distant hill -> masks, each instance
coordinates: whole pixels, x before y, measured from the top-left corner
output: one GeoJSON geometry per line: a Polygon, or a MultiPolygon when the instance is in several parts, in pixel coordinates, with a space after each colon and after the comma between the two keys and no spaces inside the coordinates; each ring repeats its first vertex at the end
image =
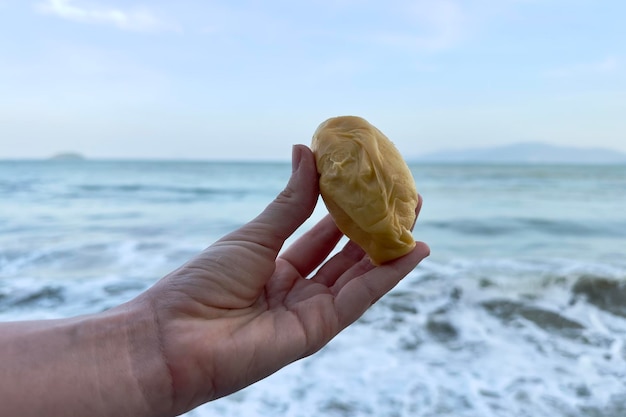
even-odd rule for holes
{"type": "Polygon", "coordinates": [[[528,163],[532,164],[551,163],[611,164],[619,164],[626,163],[626,154],[612,150],[600,148],[582,148],[558,146],[535,142],[525,142],[497,147],[468,149],[464,150],[430,153],[412,159],[423,162],[462,163],[528,163]]]}

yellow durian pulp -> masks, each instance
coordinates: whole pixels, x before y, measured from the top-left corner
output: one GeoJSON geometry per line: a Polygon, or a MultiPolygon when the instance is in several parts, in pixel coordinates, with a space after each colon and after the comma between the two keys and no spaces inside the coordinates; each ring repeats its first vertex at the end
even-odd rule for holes
{"type": "Polygon", "coordinates": [[[413,177],[407,164],[392,142],[380,131],[364,119],[356,116],[342,116],[329,119],[322,123],[314,133],[311,147],[316,159],[321,196],[340,230],[348,237],[361,246],[376,266],[405,255],[416,246],[411,230],[416,218],[415,210],[418,202],[418,195],[413,177]]]}

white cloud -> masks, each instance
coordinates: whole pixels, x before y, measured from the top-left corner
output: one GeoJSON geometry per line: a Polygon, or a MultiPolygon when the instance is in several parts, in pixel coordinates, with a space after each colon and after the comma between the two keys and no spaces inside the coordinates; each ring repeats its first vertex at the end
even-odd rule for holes
{"type": "Polygon", "coordinates": [[[118,8],[99,5],[78,5],[76,1],[72,0],[47,0],[37,5],[37,10],[41,12],[57,16],[69,20],[86,23],[110,24],[124,30],[137,31],[150,31],[175,30],[176,26],[168,23],[157,17],[145,8],[139,8],[132,10],[125,10],[118,8]]]}

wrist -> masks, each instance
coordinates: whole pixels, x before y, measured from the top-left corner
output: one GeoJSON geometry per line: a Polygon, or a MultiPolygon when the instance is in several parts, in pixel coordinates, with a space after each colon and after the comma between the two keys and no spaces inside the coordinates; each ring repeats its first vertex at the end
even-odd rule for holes
{"type": "Polygon", "coordinates": [[[113,416],[117,417],[168,416],[172,407],[172,390],[168,369],[160,352],[158,327],[148,303],[134,301],[103,313],[66,319],[5,323],[0,324],[0,364],[0,414],[24,416],[113,416]]]}
{"type": "Polygon", "coordinates": [[[104,375],[103,382],[107,382],[103,389],[109,388],[111,398],[126,398],[132,416],[168,416],[173,406],[173,392],[171,376],[162,351],[158,322],[149,301],[139,298],[96,316],[92,325],[93,341],[101,343],[104,348],[100,353],[101,357],[95,357],[94,360],[99,362],[101,375],[104,375]]]}

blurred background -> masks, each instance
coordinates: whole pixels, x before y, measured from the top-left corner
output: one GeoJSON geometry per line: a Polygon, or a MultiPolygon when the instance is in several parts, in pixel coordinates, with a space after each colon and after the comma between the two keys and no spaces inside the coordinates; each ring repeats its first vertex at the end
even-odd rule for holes
{"type": "MultiPolygon", "coordinates": [[[[626,213],[626,24],[626,3],[617,1],[511,0],[243,2],[66,0],[0,2],[0,320],[65,317],[102,311],[130,299],[227,232],[254,218],[283,188],[291,171],[291,144],[308,143],[317,125],[329,117],[350,114],[366,117],[395,143],[408,162],[425,203],[413,234],[428,243],[432,253],[391,292],[323,350],[242,391],[189,412],[189,416],[295,416],[614,417],[626,415],[626,213]]],[[[321,203],[293,240],[327,212],[321,203]]]]}

